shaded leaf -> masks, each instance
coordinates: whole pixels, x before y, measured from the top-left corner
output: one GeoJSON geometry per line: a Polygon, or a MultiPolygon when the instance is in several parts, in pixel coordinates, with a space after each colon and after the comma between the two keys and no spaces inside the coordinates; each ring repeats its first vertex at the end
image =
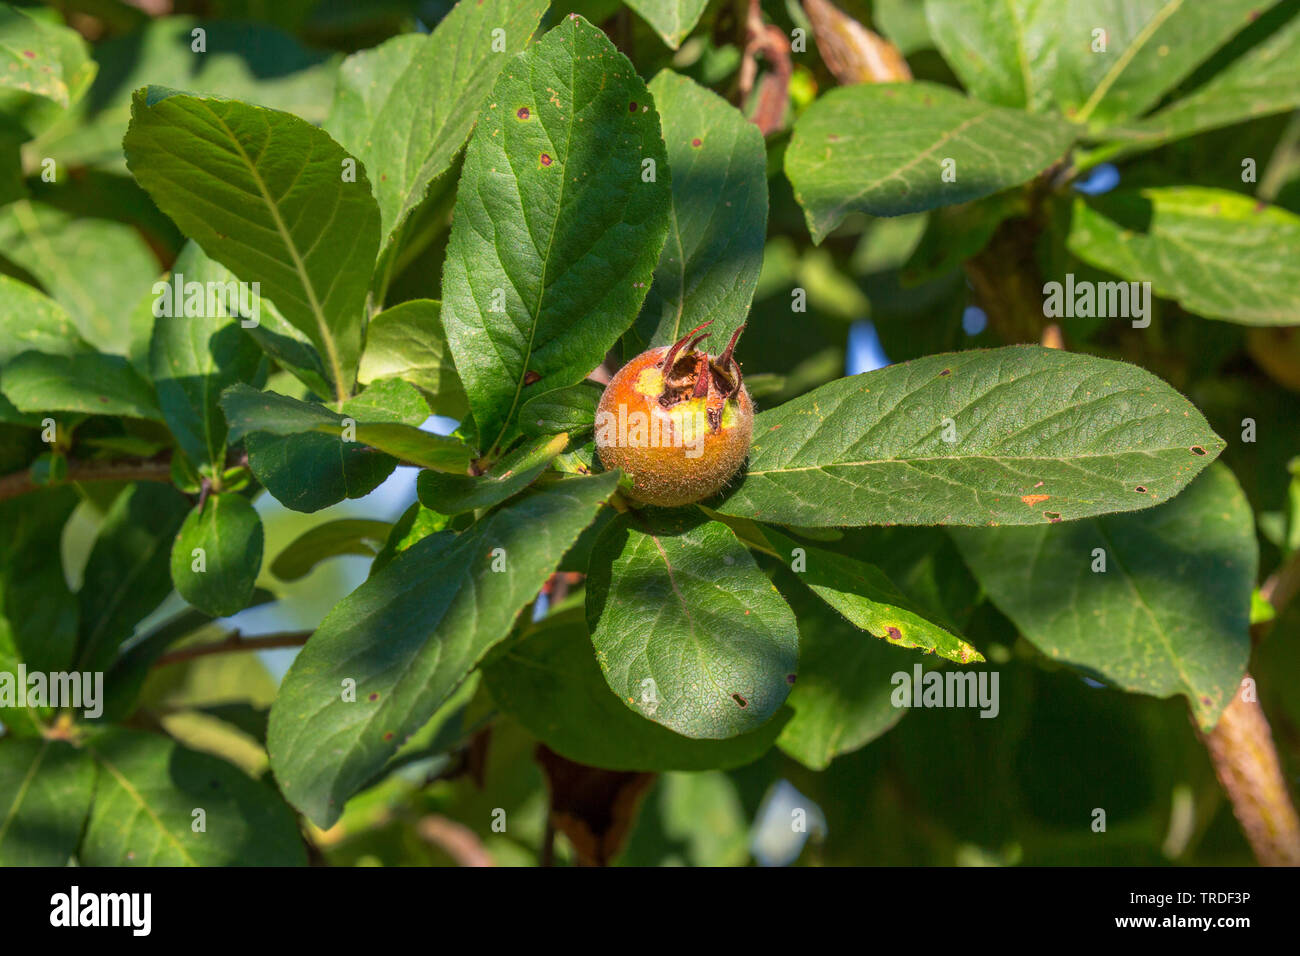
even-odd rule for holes
{"type": "Polygon", "coordinates": [[[1178,301],[1187,310],[1206,317],[1253,325],[1293,325],[1300,316],[1300,216],[1231,191],[1190,187],[1169,187],[1115,192],[1088,202],[1075,200],[1068,239],[1069,250],[1088,263],[1135,282],[1150,282],[1155,294],[1178,301]]]}
{"type": "Polygon", "coordinates": [[[77,848],[95,790],[95,768],[88,755],[65,742],[45,739],[11,739],[0,742],[0,865],[58,867],[66,866],[77,848]]]}
{"type": "Polygon", "coordinates": [[[306,855],[294,815],[271,788],[223,760],[184,748],[168,737],[126,730],[113,730],[93,740],[87,747],[99,770],[93,807],[78,857],[87,866],[201,866],[224,865],[261,866],[306,865],[306,855]],[[205,829],[195,832],[195,809],[202,809],[205,829]]]}
{"type": "Polygon", "coordinates": [[[1230,471],[1222,464],[1209,469],[1173,502],[1135,514],[1099,518],[1057,527],[951,530],[972,571],[997,605],[1035,646],[1052,658],[1077,666],[1126,690],[1162,696],[1185,695],[1201,728],[1209,731],[1238,686],[1249,658],[1249,607],[1258,561],[1251,509],[1230,471]]]}
{"type": "Polygon", "coordinates": [[[506,636],[520,608],[533,598],[569,546],[616,487],[617,472],[565,481],[488,516],[462,535],[442,531],[416,542],[334,607],[290,668],[272,710],[268,741],[273,769],[287,799],[319,825],[328,826],[337,819],[345,803],[432,715],[494,644],[506,636]],[[355,700],[346,700],[344,680],[355,681],[355,700]]]}
{"type": "Polygon", "coordinates": [[[246,607],[252,596],[255,582],[261,567],[264,535],[260,518],[248,499],[237,493],[213,494],[189,513],[176,537],[171,554],[171,578],[181,596],[193,606],[215,617],[229,616],[246,607]]]}
{"type": "Polygon", "coordinates": [[[354,555],[373,557],[379,548],[387,539],[392,526],[389,522],[355,518],[342,518],[320,524],[303,533],[281,551],[271,564],[271,571],[278,578],[285,581],[293,581],[304,577],[323,560],[340,555],[354,555]]]}
{"type": "Polygon", "coordinates": [[[676,50],[695,27],[708,4],[708,0],[624,0],[625,4],[637,12],[655,31],[671,49],[676,50]]]}
{"type": "Polygon", "coordinates": [[[31,94],[43,97],[66,109],[84,93],[95,73],[95,63],[90,60],[86,43],[77,32],[61,25],[31,17],[7,4],[0,4],[0,89],[31,94]]]}
{"type": "Polygon", "coordinates": [[[660,115],[672,178],[672,209],[668,231],[650,289],[633,331],[639,351],[652,346],[668,345],[708,319],[715,353],[720,352],[734,330],[746,320],[761,266],[768,207],[765,146],[761,132],[725,100],[686,77],[664,69],[648,86],[660,115]]]}
{"type": "Polygon", "coordinates": [[[532,483],[547,467],[553,458],[568,446],[568,435],[560,435],[529,440],[496,463],[489,474],[478,476],[443,474],[427,470],[420,473],[417,483],[417,491],[420,501],[425,507],[442,514],[449,515],[491,507],[511,497],[532,483]]]}
{"type": "Polygon", "coordinates": [[[669,517],[647,529],[625,517],[610,523],[594,547],[587,585],[587,616],[596,653],[607,682],[627,708],[686,737],[724,739],[752,731],[768,721],[787,697],[797,669],[798,637],[793,613],[729,528],[718,522],[669,517]]]}
{"type": "Polygon", "coordinates": [[[525,435],[533,436],[555,434],[566,432],[572,435],[580,434],[594,427],[596,407],[603,392],[603,387],[590,382],[584,382],[576,385],[559,388],[538,395],[525,402],[520,413],[520,425],[525,435]]]}
{"type": "Polygon", "coordinates": [[[31,286],[0,273],[0,366],[24,351],[35,351],[51,355],[68,354],[88,350],[88,346],[82,341],[72,318],[63,306],[31,286]]]}
{"type": "Polygon", "coordinates": [[[789,716],[780,713],[752,732],[723,740],[690,739],[635,714],[615,696],[600,672],[584,622],[567,617],[555,617],[540,622],[523,640],[512,644],[484,668],[484,676],[495,703],[556,752],[573,761],[595,767],[633,771],[700,770],[738,766],[751,762],[769,749],[789,716]]]}
{"type": "Polygon", "coordinates": [[[851,211],[890,217],[973,200],[1029,181],[1062,157],[1075,136],[1069,124],[1055,117],[1031,115],[970,100],[952,90],[929,83],[859,85],[832,90],[817,99],[797,120],[784,165],[815,242],[820,243],[851,211]],[[951,176],[945,182],[945,163],[951,176]]]}

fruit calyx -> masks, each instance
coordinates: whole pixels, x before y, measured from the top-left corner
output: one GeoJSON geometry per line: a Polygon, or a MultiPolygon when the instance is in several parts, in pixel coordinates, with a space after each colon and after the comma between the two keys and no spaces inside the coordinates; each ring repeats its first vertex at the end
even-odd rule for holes
{"type": "Polygon", "coordinates": [[[733,356],[735,346],[746,325],[741,325],[733,333],[724,351],[714,361],[705,351],[697,351],[697,347],[710,333],[697,334],[715,321],[711,319],[701,324],[676,341],[655,365],[662,370],[663,386],[657,400],[664,409],[692,400],[705,399],[707,421],[711,432],[715,434],[720,430],[723,412],[727,401],[740,391],[743,379],[740,367],[733,356]]]}

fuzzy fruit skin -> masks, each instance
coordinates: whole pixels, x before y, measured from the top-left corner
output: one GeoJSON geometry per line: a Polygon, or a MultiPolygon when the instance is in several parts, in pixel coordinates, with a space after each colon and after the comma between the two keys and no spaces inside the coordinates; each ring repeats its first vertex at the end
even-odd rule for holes
{"type": "MultiPolygon", "coordinates": [[[[620,469],[634,481],[630,496],[641,503],[666,507],[681,506],[706,499],[721,490],[745,462],[751,444],[754,406],[742,383],[737,394],[727,400],[720,429],[715,434],[704,426],[702,448],[696,457],[687,457],[695,451],[685,443],[692,433],[686,433],[682,444],[662,439],[659,445],[640,447],[619,443],[618,428],[601,429],[601,421],[619,422],[620,406],[625,407],[628,421],[635,411],[643,414],[646,422],[657,420],[660,436],[676,436],[683,406],[678,406],[677,416],[659,403],[657,390],[645,387],[655,382],[658,362],[666,356],[667,346],[645,351],[625,365],[611,380],[597,405],[596,451],[606,469],[620,469]]],[[[692,409],[705,407],[702,398],[692,409]]]]}

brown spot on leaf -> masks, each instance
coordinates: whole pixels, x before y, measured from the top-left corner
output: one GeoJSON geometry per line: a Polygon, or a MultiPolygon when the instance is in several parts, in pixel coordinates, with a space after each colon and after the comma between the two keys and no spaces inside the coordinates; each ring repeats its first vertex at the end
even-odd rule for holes
{"type": "Polygon", "coordinates": [[[692,141],[692,146],[697,148],[702,146],[702,140],[699,138],[694,138],[692,141]]]}
{"type": "Polygon", "coordinates": [[[632,101],[629,105],[629,112],[636,112],[638,106],[636,102],[632,101]]]}
{"type": "Polygon", "coordinates": [[[793,674],[788,674],[786,678],[787,683],[792,685],[796,683],[797,675],[793,674]]]}
{"type": "Polygon", "coordinates": [[[1044,512],[1043,515],[1050,523],[1060,523],[1062,519],[1060,513],[1052,512],[1044,512]]]}
{"type": "Polygon", "coordinates": [[[525,106],[518,109],[516,114],[518,118],[523,121],[529,120],[531,114],[529,108],[525,106]]]}
{"type": "Polygon", "coordinates": [[[1201,456],[1205,456],[1207,453],[1205,449],[1201,446],[1192,446],[1190,450],[1194,455],[1201,456]]]}
{"type": "Polygon", "coordinates": [[[527,386],[535,383],[541,379],[542,375],[534,370],[527,370],[523,379],[523,385],[527,386]]]}
{"type": "Polygon", "coordinates": [[[1147,493],[1148,489],[1144,486],[1140,485],[1135,487],[1135,492],[1142,494],[1147,493]]]}
{"type": "Polygon", "coordinates": [[[739,706],[743,708],[748,706],[748,702],[740,693],[734,693],[730,696],[739,706]]]}
{"type": "Polygon", "coordinates": [[[1051,496],[1043,494],[1032,494],[1028,495],[1022,496],[1020,500],[1029,507],[1033,507],[1042,502],[1048,500],[1051,496]]]}
{"type": "Polygon", "coordinates": [[[902,634],[899,628],[890,625],[887,629],[887,638],[892,641],[898,641],[902,639],[902,634]]]}
{"type": "Polygon", "coordinates": [[[547,167],[551,165],[553,161],[552,157],[547,153],[542,153],[540,159],[541,165],[547,167]]]}
{"type": "Polygon", "coordinates": [[[378,700],[379,696],[378,692],[372,692],[369,696],[369,701],[374,701],[378,700]]]}

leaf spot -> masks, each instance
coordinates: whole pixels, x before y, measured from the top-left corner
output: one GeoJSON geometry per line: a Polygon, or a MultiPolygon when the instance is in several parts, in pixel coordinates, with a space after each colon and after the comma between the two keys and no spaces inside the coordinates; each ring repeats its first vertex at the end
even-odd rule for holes
{"type": "Polygon", "coordinates": [[[1201,456],[1205,456],[1207,453],[1203,447],[1198,445],[1199,446],[1192,446],[1190,450],[1194,455],[1201,456]]]}
{"type": "Polygon", "coordinates": [[[1051,496],[1044,494],[1023,495],[1020,500],[1029,507],[1033,507],[1042,502],[1048,500],[1051,496]]]}
{"type": "Polygon", "coordinates": [[[531,114],[528,107],[524,106],[519,108],[516,114],[519,120],[524,121],[529,120],[531,114]]]}
{"type": "Polygon", "coordinates": [[[1044,512],[1043,515],[1050,523],[1060,523],[1062,519],[1060,513],[1052,512],[1044,512]]]}
{"type": "Polygon", "coordinates": [[[549,167],[553,161],[551,156],[546,153],[542,153],[540,157],[540,161],[542,166],[549,167]]]}
{"type": "Polygon", "coordinates": [[[739,706],[743,708],[748,706],[748,701],[743,696],[738,693],[732,693],[732,698],[739,706]]]}

